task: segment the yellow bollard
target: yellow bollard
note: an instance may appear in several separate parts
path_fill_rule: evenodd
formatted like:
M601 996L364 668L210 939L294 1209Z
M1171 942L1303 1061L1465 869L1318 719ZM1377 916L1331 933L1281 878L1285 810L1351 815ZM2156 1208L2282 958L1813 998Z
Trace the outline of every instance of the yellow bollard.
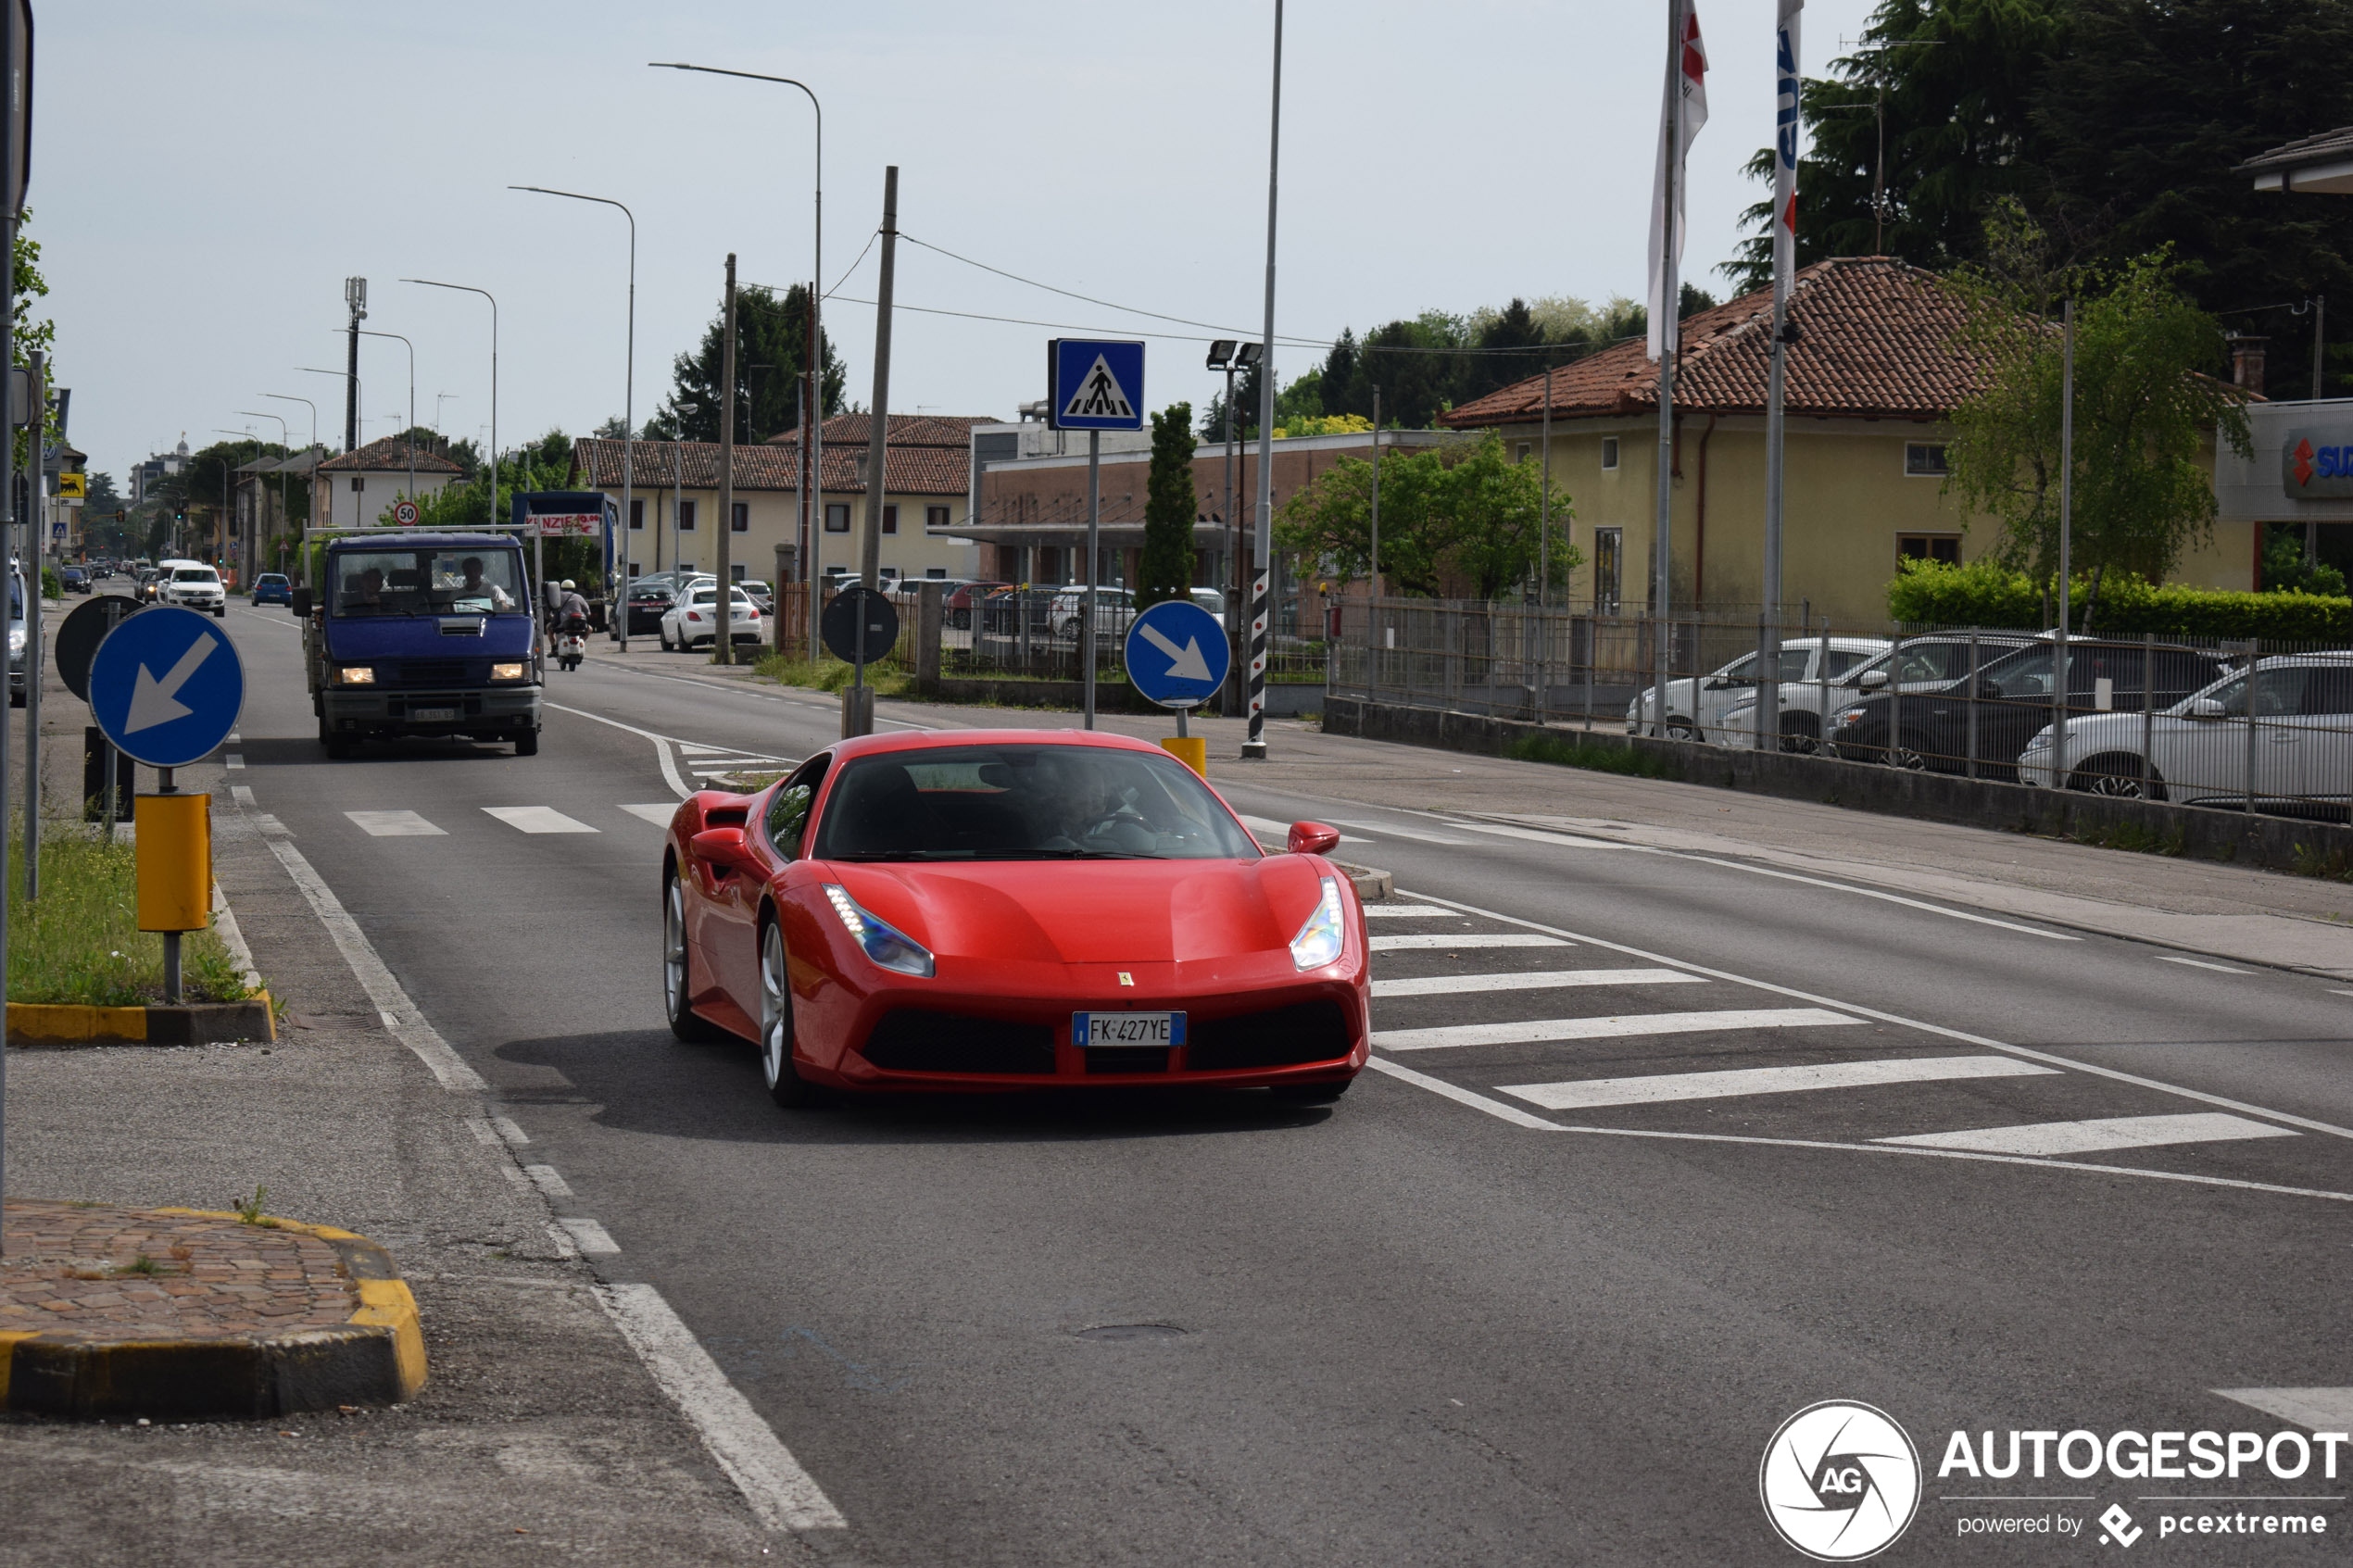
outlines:
M1206 780L1206 737L1179 736L1161 738L1157 743Z
M208 794L139 795L134 802L137 927L144 932L177 933L208 928L211 917L211 864L209 847Z

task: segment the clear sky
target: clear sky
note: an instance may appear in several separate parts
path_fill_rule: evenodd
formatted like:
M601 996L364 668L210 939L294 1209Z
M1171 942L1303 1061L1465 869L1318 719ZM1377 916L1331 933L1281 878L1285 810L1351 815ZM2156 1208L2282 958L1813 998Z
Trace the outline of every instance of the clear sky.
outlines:
M477 284L498 296L500 444L559 427L578 433L623 409L626 225L612 209L506 191L508 184L554 185L629 202L638 220L635 417L643 420L716 307L729 249L745 281L789 284L812 270L812 112L792 88L646 69L673 59L799 77L824 100L825 270L831 287L878 226L884 165L900 165L902 232L1061 288L1255 333L1264 283L1272 0L977 6L925 0L673 0L661 6L607 1L39 0L31 233L41 241L75 443L116 476L149 451L279 427L241 410L285 412L300 445L310 416L264 392L313 398L322 441L341 444L343 384L296 368L342 366L343 278L369 279L371 327L413 340L417 420L480 441L490 419L489 309L478 297L399 283L404 275ZM1639 295L1666 31L1664 2L1290 0L1286 23L1277 333L1320 339L1431 307L1463 311L1520 296ZM1701 0L1713 118L1692 149L1690 274L1712 289L1755 188L1737 169L1771 133L1771 0ZM897 410L1000 416L1041 394L1044 328L898 314L890 400ZM1049 295L902 245L899 303L1091 328L1193 332ZM871 253L827 307L853 400L871 400L875 320ZM362 341L364 435L394 433L406 420L410 377L399 343ZM1147 401L1203 403L1215 388L1193 342L1153 340ZM1806 10L1806 65L1817 72L1868 14L1867 0L1818 0ZM1322 357L1295 347L1276 356L1286 381Z

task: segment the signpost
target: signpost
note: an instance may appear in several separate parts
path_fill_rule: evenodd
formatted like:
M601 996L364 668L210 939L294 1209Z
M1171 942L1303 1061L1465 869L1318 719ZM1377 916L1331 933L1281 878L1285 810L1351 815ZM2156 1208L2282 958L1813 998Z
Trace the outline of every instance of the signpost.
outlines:
M863 688L865 666L887 656L896 645L900 622L896 608L887 596L854 579L823 609L820 630L824 646L838 658L853 664L855 686ZM846 706L843 716L843 737L868 732L855 726L858 717Z
M1085 610L1079 641L1085 728L1094 728L1096 706L1095 645L1100 515L1100 434L1103 430L1134 431L1144 427L1144 344L1139 341L1050 339L1048 424L1056 430L1085 430L1089 433Z
M1131 683L1148 700L1176 711L1178 735L1160 743L1205 777L1206 739L1189 736L1186 720L1189 710L1212 699L1223 686L1230 667L1230 652L1225 633L1213 614L1189 599L1171 599L1152 605L1138 616L1126 637L1125 662Z
M56 636L55 661L61 680L77 698L87 702L89 672L97 648L115 626L146 608L130 596L106 594L85 601L64 619ZM89 751L103 746L98 792L107 840L113 840L116 822L125 815L124 784L119 778L120 750L94 725L85 734L85 790L89 775Z
M181 936L185 931L205 928L210 920L209 795L177 793L172 771L208 756L234 731L245 691L241 660L229 638L204 615L175 606L156 606L131 616L108 632L90 660L86 689L93 716L108 741L133 759L159 769L159 793L137 797L134 809L137 847L137 910L139 929L164 934L166 1002L182 1002Z

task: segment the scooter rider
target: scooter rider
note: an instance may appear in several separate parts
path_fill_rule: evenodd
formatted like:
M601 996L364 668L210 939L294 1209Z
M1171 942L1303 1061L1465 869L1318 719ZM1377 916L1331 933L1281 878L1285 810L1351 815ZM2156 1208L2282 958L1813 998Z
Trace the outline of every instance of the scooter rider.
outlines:
M550 652L554 652L555 639L560 633L568 630L586 631L590 607L577 591L574 580L565 579L560 583L560 596L550 619L549 634Z

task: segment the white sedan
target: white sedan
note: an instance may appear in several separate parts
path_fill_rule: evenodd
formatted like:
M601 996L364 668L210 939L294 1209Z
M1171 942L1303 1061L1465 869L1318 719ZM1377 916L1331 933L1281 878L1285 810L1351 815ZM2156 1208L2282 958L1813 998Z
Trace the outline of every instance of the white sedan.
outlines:
M1706 676L1669 680L1663 727L1656 705L1656 686L1647 686L1629 703L1626 716L1627 733L1664 734L1668 738L1729 743L1745 738L1746 728L1727 723L1733 708L1754 706L1758 656L1752 651ZM1786 638L1780 645L1779 681L1794 684L1840 677L1888 647L1885 638L1817 637Z
M683 651L715 645L718 631L717 585L714 580L695 583L667 608L660 623L659 635L662 649ZM764 618L757 606L739 585L730 589L730 611L732 640L736 643L762 643Z

